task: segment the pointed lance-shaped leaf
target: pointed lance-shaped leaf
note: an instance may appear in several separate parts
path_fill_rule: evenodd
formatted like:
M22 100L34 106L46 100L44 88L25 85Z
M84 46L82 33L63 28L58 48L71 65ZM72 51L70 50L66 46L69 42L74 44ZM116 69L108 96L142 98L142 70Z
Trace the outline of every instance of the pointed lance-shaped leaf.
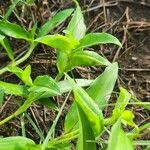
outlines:
M80 87L75 83L73 79L72 79L67 75L66 75L68 80L72 86L73 88L74 95L75 101L81 108L82 110L85 114L90 123L92 129L94 134L97 135L99 135L103 129L103 116L101 111L98 106L86 92L85 90Z
M14 61L14 56L10 45L6 37L2 35L0 35L0 43L4 48L6 51L9 58L13 61Z
M110 34L106 33L90 33L88 34L79 41L80 43L77 47L76 49L81 49L89 47L100 44L110 44L108 43L112 44L115 44L119 46L121 46L121 44L117 38Z
M124 111L126 107L129 102L129 101L131 98L131 94L125 89L121 87L120 88L120 92L119 96L115 105L115 108L114 108L112 117L110 118L112 123L116 121L121 115Z
M73 9L67 9L62 11L61 11L57 13L51 18L49 18L49 19L39 30L37 37L45 36L47 34L54 28L58 26L60 24L67 18L70 16L73 11Z
M30 87L29 90L30 92L35 93L43 93L40 98L47 98L53 96L62 94L60 92L60 90L55 80L50 77L46 75L42 76L38 76L35 80L34 79L33 86Z
M72 42L68 37L61 35L58 34L54 35L49 35L41 37L36 39L35 41L38 42L42 43L51 47L62 51L67 53L71 52L69 51L73 49L77 46L78 43Z
M74 13L72 18L66 30L67 30L78 40L79 40L85 36L86 31L86 27L84 22L84 18L80 7L77 1L75 0L73 1L75 2L77 7L75 12Z
M29 65L23 70L20 68L16 66L12 65L11 65L8 67L7 68L8 71L13 73L25 83L25 85L27 85L32 86L31 71L31 66Z
M70 60L71 66L75 67L78 66L96 66L100 65L107 66L111 64L107 59L101 56L95 52L91 51L77 51L79 52L75 52L75 53L70 55Z
M29 86L32 86L31 71L31 65L28 65L23 71L22 75L22 79L25 84Z
M60 51L57 50L57 67L60 75L64 73L65 72L66 72L70 69L69 60L68 54L64 52Z
M80 105L77 104L78 111L79 121L79 133L78 140L76 148L78 150L96 150L96 143L92 141L96 140L95 139L95 136L90 123L85 113L80 106Z
M30 41L30 34L24 29L18 25L17 24L4 21L1 20L0 23L0 31L6 35L12 37L13 37L17 39L23 39L28 41L29 39Z
M13 95L26 97L28 94L28 90L27 90L26 86L16 84L8 83L1 81L0 82L0 89L3 89L6 94L13 94Z
M100 109L103 109L106 104L107 104L112 92L113 92L114 87L118 76L118 64L116 63L112 63L114 64L109 65L102 74L95 79L87 90L86 90L89 95L98 105ZM77 127L78 121L77 111L77 107L76 107L75 103L73 103L68 112L65 119L65 130L66 132L70 132L75 127Z
M59 81L58 84L59 88L62 94L63 93L64 93L72 90L72 86L69 84L68 80L62 80L64 81ZM92 83L93 83L94 80L84 79L75 79L76 82L78 86L83 87L87 87Z
M125 133L121 128L121 119L118 119L118 120L113 126L111 130L111 134L109 138L107 150L134 150L132 143Z

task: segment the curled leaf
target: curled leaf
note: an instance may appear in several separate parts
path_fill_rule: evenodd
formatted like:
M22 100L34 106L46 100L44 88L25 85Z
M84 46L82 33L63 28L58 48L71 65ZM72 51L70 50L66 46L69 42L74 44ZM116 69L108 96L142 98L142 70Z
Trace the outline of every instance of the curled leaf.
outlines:
M127 110L126 110L122 113L121 118L122 121L126 126L127 124L131 126L137 127L137 126L134 122L133 120L135 117L133 113L131 112L133 111Z

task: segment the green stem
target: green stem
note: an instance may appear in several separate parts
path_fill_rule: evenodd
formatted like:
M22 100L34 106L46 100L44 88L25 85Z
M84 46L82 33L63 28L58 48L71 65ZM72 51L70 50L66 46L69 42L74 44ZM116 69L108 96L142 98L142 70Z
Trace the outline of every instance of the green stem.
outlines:
M38 124L36 125L35 123L30 116L30 114L29 116L26 112L26 116L29 121L29 122L35 130L38 135L39 135L40 139L40 141L44 142L42 141L44 141L44 136L42 131Z
M60 109L60 110L57 115L54 121L53 122L53 123L49 131L48 132L48 133L42 145L41 150L45 150L47 146L49 141L51 138L51 136L55 129L57 123L60 117L66 103L69 97L70 93L69 91L68 95L65 100L61 108Z
M136 129L136 128L132 130L132 131L127 134L129 138L130 137L132 139L134 139L140 136L140 133L144 130L150 128L150 123L149 123L142 125L137 128L139 129Z
M58 74L55 79L57 81L58 81L62 78L63 74L63 73L59 74Z
M4 16L4 17L7 21L9 17L14 10L17 5L20 1L21 0L16 0L12 2L12 4L7 11Z
M0 126L4 124L15 117L15 114L10 115L12 116L8 116L8 117L1 121L0 122Z
M34 97L35 96L31 97L31 95L28 99L27 97L27 101L26 99L22 106L19 107L17 111L16 109L16 112L15 112L11 115L4 119L5 120L0 121L0 126L12 119L16 117L22 113L29 108L32 103L39 97L41 93L38 94L38 95Z
M37 44L33 42L33 44L32 42L28 51L23 57L16 61L11 63L4 67L5 68L0 69L0 75L7 71L7 68L11 65L18 65L25 61L28 57L29 59L29 57L33 51L34 49L37 45Z
M139 127L139 131L141 132L146 129L150 128L150 123L146 123L148 124L145 124Z
M27 53L21 58L14 63L16 65L18 65L25 61L28 57L29 58L32 53L34 49L37 45L37 43L33 43L35 42L31 43L30 47Z
M48 148L54 145L56 145L68 142L69 141L71 141L77 138L79 134L79 129L76 130L71 132L63 135L57 138L56 138L48 143Z
M25 115L24 112L20 118L21 126L22 132L22 136L25 137L26 137L26 132L25 128L24 115Z

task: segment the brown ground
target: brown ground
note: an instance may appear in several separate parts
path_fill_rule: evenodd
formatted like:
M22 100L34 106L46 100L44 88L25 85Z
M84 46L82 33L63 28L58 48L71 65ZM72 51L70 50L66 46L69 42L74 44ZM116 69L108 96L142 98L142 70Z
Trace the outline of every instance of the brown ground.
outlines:
M123 45L122 49L112 46L99 46L95 47L98 53L105 55L109 60L114 61L118 61L120 66L119 77L118 82L118 86L123 86L130 90L136 96L143 101L150 101L150 0L146 0L88 0L82 0L81 2L82 10L84 10L85 19L87 24L88 32L100 32L104 31L112 34L119 38ZM17 7L16 12L20 19L19 21L15 15L11 15L10 20L12 20L29 27L29 25L33 24L33 18L38 21L39 24L45 22L48 17L52 15L55 11L66 8L72 6L72 2L68 0L69 1L64 2L60 0L49 0L51 1L45 0L41 2L36 2L36 5L26 7L24 14L21 7ZM55 77L57 70L55 66L55 55L54 51L49 48L45 46L39 46L36 50L32 55L29 60L20 66L24 66L29 63L32 65L32 77L43 74L48 74ZM44 132L46 132L52 121L55 117L55 112L49 110L38 105L34 104L29 111L34 119L37 119L40 125ZM11 121L2 127L0 127L0 135L5 136L17 135L21 134L20 121L17 119ZM138 106L134 106L132 109L136 115L136 121L139 125L150 121L150 117L149 112ZM100 69L93 67L89 68L79 68L74 71L77 76L89 78L93 78L100 73ZM2 111L0 111L0 117L2 118L13 112L16 108L16 100L18 104L18 101L14 98L9 100L10 97L6 97L6 104ZM12 41L16 52L16 55L18 55L26 50L27 45L22 42ZM7 73L0 77L2 80L14 82L18 82L18 80L13 76ZM28 136L34 139L38 140L38 136L36 135L35 131L31 129L30 125L27 125L27 132ZM7 59L4 54L1 53L0 58L1 62L0 66L7 64ZM63 119L65 115L64 113L61 119L60 118L60 123L57 129L58 133L62 132L63 124ZM2 13L6 10L7 5L4 1L0 1L0 9ZM65 21L61 26L54 30L54 32L60 32L65 28L67 23ZM148 133L141 138L145 139L150 140L150 134ZM59 98L55 100L61 105L61 101Z

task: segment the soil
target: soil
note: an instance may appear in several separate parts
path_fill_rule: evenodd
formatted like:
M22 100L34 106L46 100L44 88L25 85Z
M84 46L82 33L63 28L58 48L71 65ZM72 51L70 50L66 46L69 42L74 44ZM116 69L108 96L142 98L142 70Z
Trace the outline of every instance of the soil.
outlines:
M102 32L102 31L110 33L119 38L123 45L123 48L118 48L112 45L106 45L94 47L97 52L105 56L111 61L115 61L119 62L119 76L116 89L120 86L126 87L130 92L143 101L150 102L150 0L87 0L82 0L80 3L85 16L85 21L87 26L88 32ZM33 6L27 6L26 5L24 15L21 6L18 6L15 11L21 20L17 19L16 15L12 14L10 20L19 24L23 24L24 26L29 27L33 24L33 18L38 21L38 25L43 24L49 17L57 11L63 9L68 8L73 6L71 1L51 0L45 0L43 1L37 1ZM32 64L32 77L34 78L38 75L47 74L55 77L57 73L57 70L55 66L56 58L55 51L45 46L38 46L29 59L20 66L24 67L28 64ZM28 111L32 118L38 120L39 125L45 133L46 133L57 113L34 103ZM17 118L0 127L0 135L4 136L21 135L21 128L19 119ZM19 98L8 96L4 99L6 100L5 105L0 112L0 118L4 118L16 110L16 102L18 108L19 102ZM135 120L138 125L150 122L150 115L148 110L138 106L135 106L131 108L134 112L136 116ZM94 67L89 67L87 68L79 68L74 70L75 76L86 78L95 78L101 71L101 69ZM26 52L27 44L23 42L18 42L17 40L11 39L17 56L22 52ZM72 100L70 100L65 109L59 122L56 133L59 135L63 132L63 120ZM25 119L28 137L38 141L38 136L26 120ZM11 74L5 73L0 78L2 80L17 83L19 82L17 78ZM8 59L4 53L0 54L1 67L8 63ZM9 3L8 4L1 0L0 5L0 12L3 14L8 7ZM51 33L60 32L66 28L68 20L58 27ZM143 139L150 140L150 133L146 133L140 138ZM55 101L56 101L59 107L62 104L63 100L58 97ZM137 150L144 149L141 147L137 147Z

